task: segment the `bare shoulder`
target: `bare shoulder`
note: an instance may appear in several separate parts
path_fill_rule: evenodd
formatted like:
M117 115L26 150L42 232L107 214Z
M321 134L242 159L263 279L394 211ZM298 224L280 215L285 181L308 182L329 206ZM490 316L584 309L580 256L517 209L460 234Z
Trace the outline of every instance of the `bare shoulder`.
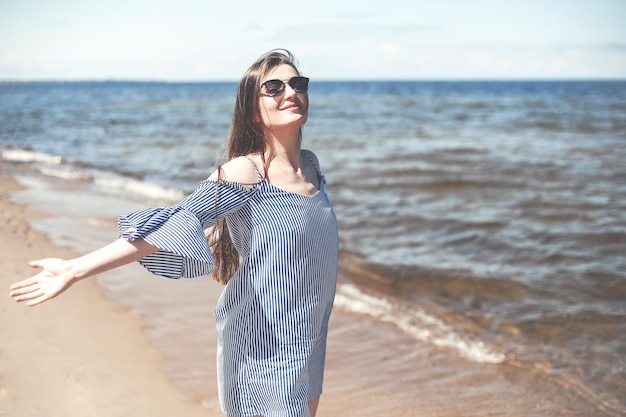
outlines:
M259 181L255 167L259 166L253 157L253 156L246 157L242 156L241 157L237 157L221 165L221 179L228 181L244 184L253 184ZM211 174L210 179L218 179L218 169Z
M321 169L318 157L315 154L315 153L310 150L306 149L302 149L301 152L310 158L315 163L316 167L321 170Z

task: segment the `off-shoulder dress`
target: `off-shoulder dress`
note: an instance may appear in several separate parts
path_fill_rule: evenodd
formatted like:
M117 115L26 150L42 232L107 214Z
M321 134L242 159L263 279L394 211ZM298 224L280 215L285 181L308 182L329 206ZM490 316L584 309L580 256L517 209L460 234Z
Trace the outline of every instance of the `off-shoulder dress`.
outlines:
M225 287L216 307L215 316L218 335L218 383L222 410L227 416L309 417L308 400L321 396L328 323L334 299L337 274L338 235L336 218L324 188L326 180L312 158L303 151L318 173L320 187L314 195L307 196L282 190L263 178L257 169L258 183L249 185L209 179L202 182L192 194L172 207L151 208L125 214L119 218L120 237L128 240L143 239L161 250L138 260L152 273L170 278L193 277L213 273L215 262L205 236L206 229L225 218L241 260L238 270Z

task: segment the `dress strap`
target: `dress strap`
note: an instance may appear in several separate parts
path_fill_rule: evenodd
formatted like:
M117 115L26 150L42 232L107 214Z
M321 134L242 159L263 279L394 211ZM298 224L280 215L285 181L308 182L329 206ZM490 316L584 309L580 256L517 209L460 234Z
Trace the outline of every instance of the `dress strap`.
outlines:
M256 165L248 156L244 155L243 157L247 159L253 166L258 177L259 181L264 181L264 177L261 174Z
M302 155L304 155L311 163L314 167L318 175L318 180L320 180L320 182L323 177L321 171L315 161L313 157L311 157L310 152L305 150L301 150Z

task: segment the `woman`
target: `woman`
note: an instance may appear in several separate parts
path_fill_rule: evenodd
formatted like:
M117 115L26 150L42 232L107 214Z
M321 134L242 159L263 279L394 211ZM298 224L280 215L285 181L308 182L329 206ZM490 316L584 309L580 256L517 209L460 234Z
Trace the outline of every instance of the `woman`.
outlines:
M301 149L302 129L308 114L308 80L298 72L291 54L284 50L274 50L260 57L245 73L239 85L228 145L227 160L187 198L172 207L147 209L119 216L120 239L87 255L72 260L46 259L31 262L31 267L43 269L39 274L11 286L11 297L32 307L55 297L80 280L137 260L154 274L175 278L213 273L215 278L226 285L216 308L216 321L218 332L218 381L222 411L229 416L315 416L322 389L327 329L335 291L337 268L337 222L324 190L325 181L314 153ZM204 232L210 229L208 242Z

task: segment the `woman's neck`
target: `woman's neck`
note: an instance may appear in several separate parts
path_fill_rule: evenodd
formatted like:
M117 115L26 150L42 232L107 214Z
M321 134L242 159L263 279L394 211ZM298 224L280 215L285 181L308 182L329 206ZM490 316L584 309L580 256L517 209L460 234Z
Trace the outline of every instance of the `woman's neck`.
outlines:
M293 135L278 137L274 136L268 140L268 148L265 153L266 160L273 160L282 164L287 163L296 169L300 168L301 163L300 162L301 140L299 129L297 134Z

